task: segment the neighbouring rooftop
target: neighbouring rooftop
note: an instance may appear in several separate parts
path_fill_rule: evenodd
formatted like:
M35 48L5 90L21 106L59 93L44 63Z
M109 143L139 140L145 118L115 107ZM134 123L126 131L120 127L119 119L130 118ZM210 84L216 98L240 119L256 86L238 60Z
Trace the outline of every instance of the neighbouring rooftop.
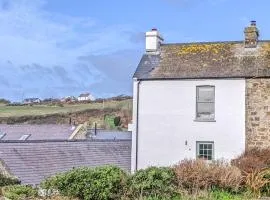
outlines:
M90 139L96 140L94 139L103 140L101 139L108 140L131 140L132 138L132 133L129 131L123 131L111 130L97 129L95 133L95 129L91 129L87 132L86 136L89 140Z
M52 140L48 141L29 141L0 141L0 160L6 172L8 172L11 176L15 176L19 178L23 184L31 184L35 185L38 184L47 177L70 170L75 167L94 167L106 165L114 165L130 172L131 160L131 140L90 140L56 141Z
M44 124L38 125L22 124L14 125L0 124L0 140L52 140L61 139L63 140L68 139L75 129L76 128L70 125L66 125Z

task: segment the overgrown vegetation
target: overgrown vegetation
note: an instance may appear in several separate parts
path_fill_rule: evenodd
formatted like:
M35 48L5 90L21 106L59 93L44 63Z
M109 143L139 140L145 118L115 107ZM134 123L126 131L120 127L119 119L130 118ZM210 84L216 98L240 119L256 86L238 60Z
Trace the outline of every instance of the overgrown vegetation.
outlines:
M245 152L240 156L236 159L232 161L233 165L238 167L241 170L244 182L243 184L257 196L266 195L266 196L270 196L270 149L252 149L250 150Z
M171 199L176 197L177 195L177 190L176 177L173 169L172 168L164 167L151 167L149 168L144 170L140 170L135 173L135 174L131 176L127 186L127 196L131 199L140 199L143 197L162 199Z
M174 166L175 171L179 189L186 190L190 193L197 193L202 190L210 190L219 189L230 192L238 192L241 186L242 182L242 178L241 171L237 167L231 166L227 162L220 161L208 163L202 160L185 160Z
M5 175L1 173L0 174L0 187L6 186L8 185L12 185L19 184L20 182L18 179L10 177L8 177Z
M122 170L116 167L110 166L105 167L89 168L82 168L74 169L68 172L60 174L54 177L50 178L46 180L42 183L42 187L46 189L51 191L56 190L61 194L65 196L77 198L87 200L97 200L101 199L105 200L120 199L123 194L127 181L127 174Z
M11 200L23 200L30 199L34 198L38 196L38 192L37 188L34 188L30 186L26 185L10 185L12 186L7 186L3 188L2 187L2 192L5 197Z
M246 152L230 164L223 161L209 162L201 160L185 160L180 162L172 167L152 167L140 170L133 174L128 174L119 168L111 166L92 168L79 168L63 173L57 175L47 179L40 185L46 192L48 199L54 199L61 200L66 198L70 199L87 200L166 200L194 200L198 199L203 200L242 200L255 199L262 196L266 196L270 197L270 168L268 164L270 154L265 154L270 150L251 150L250 152ZM33 199L37 197L36 189L28 186L9 186L4 188L4 195L9 198L15 200L19 197L26 199ZM264 164L256 165L251 165L252 157L256 162ZM59 194L62 196L54 196Z

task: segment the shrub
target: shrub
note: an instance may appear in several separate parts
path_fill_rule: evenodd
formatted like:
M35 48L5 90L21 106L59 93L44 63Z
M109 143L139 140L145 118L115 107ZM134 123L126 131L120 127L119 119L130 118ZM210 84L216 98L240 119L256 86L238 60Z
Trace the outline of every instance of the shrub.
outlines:
M243 173L251 173L255 171L260 170L266 167L269 167L270 165L270 149L252 149L246 151L240 156L236 159L235 158L232 162L233 165L238 167Z
M102 200L120 199L123 193L127 180L127 174L119 168L111 166L105 166L107 167L87 168L82 168L74 169L65 173L60 174L50 178L46 180L42 184L42 188L49 190L58 190L60 194L70 197L76 197L80 199L89 200L97 200L104 199Z
M0 104L9 104L11 102L9 100L2 98L0 98Z
M176 194L176 179L174 171L170 168L164 167L157 168L159 167L151 167L144 170L140 170L138 171L133 175L131 177L129 181L129 187L128 196L132 197L131 198L131 199L135 199L139 198L146 197L149 199L153 198L154 199L172 199Z
M196 193L200 190L206 190L218 188L228 191L236 191L240 188L242 181L242 177L241 172L237 167L231 166L224 162L220 161L216 162L208 163L202 160L185 160L177 164L174 168L177 178L178 185L179 189L183 189L187 190L191 193Z
M7 186L2 189L2 190L4 197L5 197L12 200L16 200L29 199L34 198L38 196L38 190L35 188L30 187L32 186L20 185L14 185L10 186Z
M1 173L0 174L0 187L6 186L8 185L12 185L19 184L20 182L19 180L15 178L9 177L6 176Z
M122 117L118 116L114 118L114 125L116 126L120 126L121 124L121 118Z
M269 187L268 189L270 182L270 168L268 168L261 170L257 170L247 174L246 179L246 185L256 196L260 197L262 192L267 193L265 194L269 193Z

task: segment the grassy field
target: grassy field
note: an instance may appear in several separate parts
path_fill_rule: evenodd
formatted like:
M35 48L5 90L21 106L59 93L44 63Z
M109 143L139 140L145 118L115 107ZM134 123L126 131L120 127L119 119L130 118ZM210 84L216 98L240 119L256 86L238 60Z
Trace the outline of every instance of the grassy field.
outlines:
M123 109L128 109L128 110L132 109L132 100L124 100L122 101L110 101L102 103L98 103L78 104L70 105L72 104L66 104L65 103L63 107L57 106L42 105L24 106L6 106L2 104L0 104L0 117L13 117L28 116L43 115L59 113L67 113L86 110L91 109L104 109L108 108Z

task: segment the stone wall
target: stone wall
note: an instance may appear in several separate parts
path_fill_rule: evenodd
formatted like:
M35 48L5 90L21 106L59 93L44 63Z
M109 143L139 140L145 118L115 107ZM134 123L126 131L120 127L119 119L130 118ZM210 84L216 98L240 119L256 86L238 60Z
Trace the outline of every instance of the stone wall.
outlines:
M256 147L261 148L270 147L270 79L247 79L246 82L246 145L247 149Z

